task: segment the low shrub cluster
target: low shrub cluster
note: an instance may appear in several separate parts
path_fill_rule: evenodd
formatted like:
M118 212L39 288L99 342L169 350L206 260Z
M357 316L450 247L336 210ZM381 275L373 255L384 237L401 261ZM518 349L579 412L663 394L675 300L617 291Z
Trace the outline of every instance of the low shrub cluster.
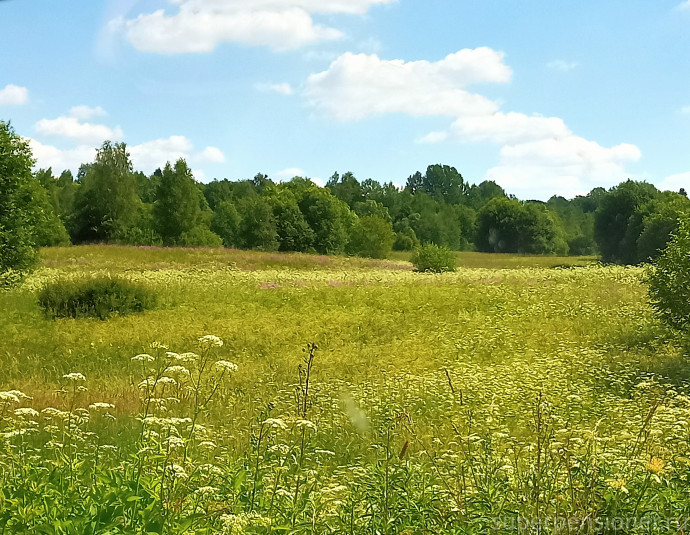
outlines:
M104 320L115 314L124 315L154 308L157 303L157 298L152 292L143 286L128 281L106 277L83 280L67 281L63 280L49 283L39 292L38 300L40 305L48 315L54 318L63 317L79 318L92 317Z
M447 247L435 245L436 244L425 244L416 249L411 261L417 271L424 272L433 272L438 273L455 271L457 262L455 253Z

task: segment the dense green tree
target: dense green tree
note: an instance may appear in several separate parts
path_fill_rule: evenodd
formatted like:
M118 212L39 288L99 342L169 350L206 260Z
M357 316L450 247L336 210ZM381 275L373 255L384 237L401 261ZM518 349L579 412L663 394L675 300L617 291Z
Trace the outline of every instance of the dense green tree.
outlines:
M354 216L349 209L347 204L333 196L330 191L312 184L299 193L298 200L298 205L308 224L314 232L314 249L321 254L342 254L349 239L349 233L354 221Z
M210 229L215 233L221 237L224 246L230 248L239 247L241 244L239 233L241 219L239 213L236 208L234 203L230 201L221 201L216 207L212 217Z
M248 249L257 249L267 251L274 251L278 249L278 242L276 222L271 204L266 198L258 196L251 196L240 200L237 205L238 211L240 215L240 220L238 236L241 247Z
M672 236L678 229L680 220L690 215L690 200L681 194L672 192L663 192L656 198L645 205L641 210L643 217L642 222L643 228L637 241L637 262L646 262L659 256L666 247Z
M76 191L74 213L72 219L71 231L73 239L78 242L105 240L115 240L119 234L136 225L141 202L136 192L136 183L129 154L124 143L113 143L106 141L98 151L94 163L80 167L80 175L81 187Z
M594 226L594 233L603 261L626 264L636 263L638 259L637 242L643 230L643 216L640 209L660 193L653 185L643 182L628 180L613 188L602 197L599 207L595 215Z
M390 221L374 215L369 215L357 219L351 230L351 234L350 241L348 245L348 253L360 256L381 259L386 258L390 255L395 239L395 235Z
M480 251L488 252L532 254L567 254L567 244L558 218L542 203L531 202L523 203L515 199L501 198L497 197L488 202L477 214L477 222L476 245Z
M287 188L281 187L272 193L269 198L273 208L273 215L275 219L279 251L287 251L308 252L313 250L315 235L314 230L310 227L300 209L294 193Z
M467 195L469 205L477 211L492 199L495 198L506 198L507 196L502 187L492 181L484 181L479 184L469 187Z
M395 234L395 241L392 248L397 251L409 251L413 250L420 245L419 239L417 237L415 232L411 226L408 218L403 218L395 223L393 226Z
M364 202L365 199L363 187L350 171L341 176L336 172L327 182L326 187L334 196L347 204L352 210L357 203Z
M156 200L154 204L153 213L156 228L166 245L173 245L179 240L183 233L187 233L203 223L202 212L202 202L203 196L197 187L192 173L184 159L180 159L172 166L168 162L162 171L156 194Z
M32 174L31 169L34 162L28 142L17 135L8 123L0 121L0 285L10 280L6 277L10 270L21 273L31 269L37 261L37 252L35 228L38 218L37 207L32 198L33 185L40 186Z

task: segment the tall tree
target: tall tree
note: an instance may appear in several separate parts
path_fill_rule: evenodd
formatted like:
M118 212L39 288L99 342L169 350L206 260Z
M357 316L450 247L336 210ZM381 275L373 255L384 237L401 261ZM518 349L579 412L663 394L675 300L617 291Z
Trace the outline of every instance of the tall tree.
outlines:
M94 162L81 167L79 175L81 184L75 196L75 208L72 223L72 237L77 241L115 240L119 234L136 225L141 202L136 192L136 182L129 154L125 144L106 141L98 151Z
M163 239L164 245L175 245L183 234L188 232L202 223L202 213L201 204L203 196L196 184L192 173L184 159L179 159L173 166L168 162L162 171L157 189L153 210L154 223L157 231Z
M30 148L26 140L17 135L9 124L0 120L0 277L10 270L21 272L31 269L37 261L37 253L35 229L38 215L31 193L32 186L35 180L30 169L34 162Z

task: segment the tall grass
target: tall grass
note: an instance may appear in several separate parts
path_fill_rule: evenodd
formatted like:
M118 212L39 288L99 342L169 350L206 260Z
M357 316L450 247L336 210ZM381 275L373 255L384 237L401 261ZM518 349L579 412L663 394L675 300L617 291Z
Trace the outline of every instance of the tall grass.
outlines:
M0 357L0 431L6 455L2 458L0 524L7 532L56 533L473 533L531 531L573 533L581 526L609 526L617 517L638 525L655 522L647 532L665 533L665 526L690 514L686 490L690 473L690 394L682 376L668 377L658 372L682 361L682 354L649 311L639 269L593 266L570 269L538 267L507 269L493 256L486 257L492 268L460 268L455 274L421 275L400 263L338 259L323 263L316 257L245 255L241 263L232 251L170 251L127 248L89 247L44 251L45 265L20 288L0 295ZM145 284L159 292L169 307L112 320L45 319L36 302L36 293L47 281L106 273Z

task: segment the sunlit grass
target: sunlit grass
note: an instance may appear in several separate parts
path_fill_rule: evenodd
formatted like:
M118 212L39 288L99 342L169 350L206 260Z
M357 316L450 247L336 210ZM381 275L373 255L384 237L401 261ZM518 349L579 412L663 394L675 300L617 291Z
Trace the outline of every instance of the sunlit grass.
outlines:
M562 267L566 259L460 253L457 273L417 274L402 256L390 261L235 251L77 247L43 251L44 266L19 289L0 294L0 388L21 390L35 398L12 405L72 412L95 402L112 404L115 421L101 421L93 408L91 417L66 433L62 424L36 434L22 447L11 433L25 425L6 410L2 419L11 454L4 482L11 490L27 455L40 467L47 442L74 435L73 460L63 460L59 470L84 470L70 476L77 486L94 477L104 487L126 484L103 479L98 465L125 479L140 476L159 516L145 520L141 509L114 506L112 514L133 524L162 522L170 533L182 533L182 520L195 502L198 533L231 532L231 524L264 533L270 528L319 533L338 532L437 533L484 532L491 519L524 516L640 515L650 511L681 515L690 505L682 489L690 472L690 407L681 350L650 312L641 268L601 266L584 257ZM47 318L39 311L35 293L45 282L110 274L142 283L158 294L162 304L157 310L104 320ZM196 339L209 333L221 338L224 345L212 349L213 359L238 365L203 407L187 395L195 390L208 393L215 376L202 374L191 390L180 390L184 377L177 375L175 392L155 396L140 386L144 378L184 373L152 341L177 352L198 351ZM183 422L162 435L147 435L133 417L152 414L148 398L179 398L164 403L158 418L189 418L207 429L198 441ZM64 394L64 375L83 372L88 390ZM316 342L308 396L304 391L305 348ZM93 439L114 442L118 452L96 461ZM152 364L131 358L141 353L156 356ZM114 505L128 499L121 489L112 498ZM36 430L48 425L44 414L36 420ZM184 364L195 378L199 364ZM214 450L205 450L201 442L214 443ZM43 482L40 469L30 477ZM188 477L174 476L179 467Z

